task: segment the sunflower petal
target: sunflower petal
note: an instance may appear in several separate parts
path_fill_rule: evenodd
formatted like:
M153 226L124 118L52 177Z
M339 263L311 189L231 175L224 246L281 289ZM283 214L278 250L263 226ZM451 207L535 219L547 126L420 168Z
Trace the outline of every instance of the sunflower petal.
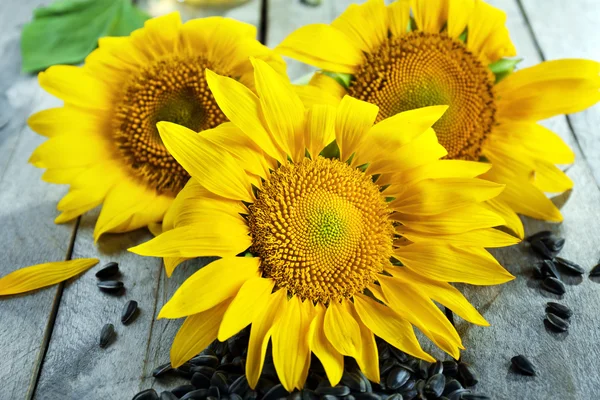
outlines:
M257 384L261 374L268 343L274 328L277 324L282 314L286 311L287 303L287 291L281 289L270 295L268 303L264 309L262 309L252 322L246 362L246 376L250 387L254 389Z
M383 0L370 0L360 5L356 4L352 4L337 18L330 25L338 29L346 35L349 41L359 46L362 51L369 53L374 51L387 39L388 31L388 17L386 7Z
M335 124L336 140L340 150L340 159L345 161L355 153L366 134L373 125L378 113L378 107L372 104L361 101L345 95L338 106Z
M449 282L462 282L477 285L496 285L515 279L515 277L507 271L484 249L476 248L462 248L450 245L438 245L430 243L415 243L395 250L394 257L401 261L406 267L421 275L434 280Z
M93 258L78 259L66 261L45 263L23 268L12 272L0 278L0 296L22 293L48 286L64 281L85 271L98 263L100 260Z
M324 321L324 331L326 336L329 341L338 352L344 355L357 358L362 347L360 327L357 322L341 303L335 301L331 301L327 308Z
M449 2L448 7L448 14L447 27L448 35L454 38L457 38L465 31L475 4L475 0L454 0Z
M182 325L175 337L171 348L170 355L171 365L175 368L180 366L206 348L212 342L216 339L218 330L225 311L231 300L227 300L203 312L188 317Z
M376 383L380 383L381 376L380 376L378 351L373 332L363 323L358 315L352 302L344 299L344 306L348 312L357 323L359 325L361 337L361 347L356 360L361 370L369 380Z
M227 257L212 262L195 273L184 282L160 311L158 318L178 318L195 314L208 310L227 299L236 295L246 281L258 275L260 259L252 257Z
M311 324L309 331L309 345L311 350L319 360L323 366L331 386L337 385L340 381L343 374L344 362L343 356L336 350L326 337L324 330L324 321L326 309L321 303L317 303L316 308L316 314Z
M38 75L39 83L41 87L51 94L61 99L67 104L71 104L79 107L104 110L109 110L113 107L111 94L109 88L99 80L87 73L86 69L74 66L54 65Z
M261 277L254 277L249 279L243 284L225 313L224 317L219 329L218 337L219 341L223 342L243 329L251 323L259 312L264 309L267 304L275 282L269 279L265 279Z
M522 221L516 213L512 208L502 201L496 199L492 199L487 201L483 206L487 208L502 217L505 221L504 225L517 235L516 236L520 239L523 239L525 234L524 233L524 227ZM490 246L483 246L486 247L492 247Z
M555 193L561 193L573 188L573 182L567 175L553 164L539 160L535 164L534 185L544 192Z
M428 0L411 0L411 6L414 16L415 21L419 30L430 33L439 33L446 22L448 18L448 6L449 0L439 0L435 2L431 2Z
M311 24L302 27L293 32L282 41L274 50L278 53L320 68L324 70L345 73L354 73L357 66L363 62L364 56L359 46L352 41L344 33L332 26L325 24Z
M402 318L390 308L375 302L366 296L359 294L354 296L354 306L363 323L376 335L395 347L410 355L432 362L436 361L433 357L424 351L423 351L415 335L411 324Z
M393 37L397 37L406 34L409 26L410 20L410 0L398 0L387 6L390 30Z
M477 246L487 248L494 248L514 245L520 242L519 238L494 228L478 229L460 233L440 235L416 231L406 227L397 227L396 232L405 238L413 242L445 243L463 247L470 247Z
M314 160L324 148L335 139L335 128L336 110L334 107L326 105L315 105L307 111L307 120L305 134L305 143L309 153Z
M504 57L514 57L516 54L516 50L510 38L508 30L505 25L506 19L506 15L503 11L492 6L480 0L478 0L473 7L468 24L467 48L476 54L480 54L481 58L486 62L490 63Z

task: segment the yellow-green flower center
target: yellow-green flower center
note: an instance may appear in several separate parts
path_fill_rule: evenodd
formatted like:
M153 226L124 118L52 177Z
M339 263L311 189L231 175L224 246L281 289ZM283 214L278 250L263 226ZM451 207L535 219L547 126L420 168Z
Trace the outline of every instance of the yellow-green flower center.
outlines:
M263 275L274 279L278 287L286 289L304 299L326 303L333 299L347 298L361 291L375 280L375 274L382 271L392 252L393 228L389 215L389 208L377 185L364 173L339 161L319 157L315 160L305 159L302 163L284 165L274 172L264 184L254 204L250 205L248 219L253 242L252 250L261 260Z
M367 56L364 64L360 66L348 90L351 96L377 105L380 109L378 120L390 117L400 112L433 105L450 105L449 109L433 127L440 142L448 151L448 158L457 159L477 160L481 153L481 148L494 123L495 107L493 88L495 79L487 67L460 41L443 34L435 34L420 32L411 32L402 36L388 39L377 51Z
M132 76L130 81L125 83L124 89L115 99L114 122L113 132L116 146L132 174L157 191L175 194L181 190L189 178L187 173L168 152L163 144L155 124L160 121L169 121L197 131L213 128L226 121L226 117L219 108L207 86L204 70L212 66L203 57L197 56L185 58L178 55L152 63ZM227 71L218 71L227 76Z

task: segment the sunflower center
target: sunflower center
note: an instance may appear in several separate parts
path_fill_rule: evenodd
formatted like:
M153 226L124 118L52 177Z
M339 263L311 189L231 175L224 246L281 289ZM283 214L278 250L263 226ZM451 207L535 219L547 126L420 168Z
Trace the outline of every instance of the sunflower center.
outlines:
M213 128L226 121L226 117L219 108L208 88L205 77L205 69L211 67L205 58L196 56L185 58L177 56L171 58L160 60L146 67L133 76L117 102L115 113L115 123L114 136L116 145L128 166L132 174L161 193L175 194L181 190L189 178L187 173L168 152L161 140L156 127L156 122L163 121L177 123L195 131ZM226 71L218 71L222 74L227 75Z
M493 88L494 82L492 74L463 43L444 34L433 34L421 32L412 32L397 38L391 38L382 44L377 51L367 56L365 63L360 67L349 87L349 94L354 97L378 105L380 109L378 120L390 117L400 112L433 105L449 105L448 111L433 126L440 142L448 151L447 158L477 160L481 153L481 146L490 132L494 123L495 108Z
M333 299L348 298L361 291L375 280L375 274L382 271L384 263L389 260L392 251L393 229L388 207L377 186L362 172L339 161L319 157L314 160L305 159L302 163L284 165L274 172L263 186L255 203L251 205L248 219L253 242L252 251L262 258L262 274L275 280L277 287L284 288L304 299L326 303Z

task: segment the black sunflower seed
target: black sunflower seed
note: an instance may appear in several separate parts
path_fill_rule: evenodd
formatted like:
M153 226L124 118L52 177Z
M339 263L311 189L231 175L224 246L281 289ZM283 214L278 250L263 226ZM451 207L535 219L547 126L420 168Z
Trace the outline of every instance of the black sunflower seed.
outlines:
M188 380L192 378L193 374L194 373L190 369L194 367L188 361L177 368L176 369L177 374L182 377Z
M542 239L547 238L552 236L554 234L550 231L546 230L545 231L541 231L531 235L525 238L525 239L527 242L531 242L537 239Z
M97 282L97 287L103 291L111 293L116 293L120 291L124 288L124 285L122 281L106 280L108 281L101 281Z
M219 391L218 387L214 386L210 386L208 390L208 396L206 397L213 397L217 399L220 399L221 397L220 391Z
M440 373L433 375L427 380L425 387L425 393L433 394L436 398L437 397L441 396L444 389L446 380L444 375Z
M216 370L213 368L205 366L193 366L190 371L193 373L197 373L198 372L204 375L208 378L210 379L215 372Z
M581 275L586 272L585 271L581 266L574 262L560 257L556 257L554 260L555 264L563 269L563 271L572 275Z
M239 395L235 393L231 393L229 396L229 400L243 400L243 398Z
M117 275L119 271L118 263L114 262L110 262L106 264L100 270L96 272L95 276L100 279L107 279Z
M100 336L99 345L102 349L103 348L107 347L115 336L115 332L113 324L105 324L102 329Z
M596 265L595 265L589 273L589 277L600 277L600 263Z
M430 376L438 374L443 373L443 369L444 369L442 361L438 360L430 366L429 370L429 374Z
M289 394L285 388L280 384L278 384L274 386L263 396L262 400L274 400L279 399L283 397L287 397Z
M381 366L380 369L380 374L383 375L387 374L387 373L395 367L399 365L398 361L392 358L388 358L390 359L385 360Z
M227 394L229 390L227 382L227 378L224 373L219 372L215 372L210 380L210 385L218 388L220 393L223 394Z
M533 278L537 279L541 279L546 277L542 271L540 265L534 265L532 274Z
M399 362L406 362L408 359L408 355L402 351L392 346L388 346L389 350Z
M411 389L413 390L406 391L402 393L403 397L403 398L408 399L410 400L415 399L418 394L416 390L415 389ZM420 399L423 399L423 397L420 397Z
M160 400L178 400L177 396L176 396L172 393L169 391L162 391L160 395Z
M219 360L216 356L208 355L198 355L190 360L189 362L194 365L197 366L206 366L210 367L215 368L220 364Z
M354 396L356 400L381 400L381 396L377 395L379 394L373 393L368 392L366 393L354 393L353 396Z
M340 383L344 385L349 387L352 391L359 392L366 392L366 385L358 373L345 371L341 379Z
M321 400L338 400L336 396L332 395L321 395Z
M547 313L551 313L556 315L564 319L568 319L569 318L573 315L573 311L568 307L562 304L554 302L546 302L547 306L545 310Z
M402 400L404 399L402 395L397 393L395 394L393 394L387 397L386 400Z
M569 322L562 318L552 313L547 313L546 316L546 320L544 321L547 321L546 325L551 329L558 332L566 332L569 328L570 325Z
M416 385L416 381L414 380L408 380L405 384L401 386L401 387L397 389L402 392L408 391L414 389Z
M305 389L301 391L302 399L303 400L317 400L320 398L311 390Z
M134 396L132 400L159 400L159 398L157 392L153 389L148 389L138 393Z
M551 259L553 258L553 254L540 239L536 239L531 242L531 249L540 256L544 259Z
M541 239L541 240L551 252L556 253L560 252L564 246L566 240L563 238L558 238L550 237L545 239Z
M211 381L212 380L199 372L197 372L192 375L191 381L192 385L199 389L207 389L210 385Z
M208 389L196 389L198 390L193 390L187 393L179 399L182 400L202 400L206 398L208 393Z
M443 361L443 374L447 376L455 377L457 373L457 363L453 360Z
M133 317L135 316L138 309L138 305L137 301L133 300L129 300L125 305L122 310L121 318L121 322L126 325L130 322L131 322Z
M563 283L557 279L553 277L546 277L542 282L542 287L549 292L553 293L560 296L564 294L566 291L566 289Z
M457 374L459 382L465 387L470 387L475 385L479 382L475 375L468 366L468 365L462 362L458 364L458 374Z
M460 389L463 389L463 386L455 379L448 379L450 380L446 380L446 383L443 391L443 395L446 395Z
M480 394L466 393L462 395L460 399L463 400L490 400L492 399L488 396Z
M543 260L541 267L542 276L545 278L549 276L551 276L556 278L560 280L561 276L555 264L552 260Z
M155 368L152 372L152 377L157 378L173 370L171 364L169 363L165 363Z
M417 392L417 393L422 394L424 393L425 383L425 381L421 379L416 382L415 388Z
M249 385L247 379L245 375L243 375L239 377L234 381L233 381L229 387L230 393L235 393L239 395L243 395L249 389Z
M446 396L448 400L461 400L465 394L469 394L470 392L470 390L466 389L459 389L457 390L446 395Z
M328 395L337 396L341 397L349 395L351 391L349 387L342 385L338 385L334 387L326 387L328 386L318 387L315 391L315 393L321 395Z
M385 382L388 388L394 390L398 389L408 381L410 377L410 373L406 369L399 367L394 367L389 373L387 377Z
M518 355L511 358L512 368L517 372L523 375L532 376L536 375L535 369L533 365L524 355Z
M186 384L188 385L182 385L178 386L171 390L172 393L179 398L183 397L186 394L196 389L193 385Z

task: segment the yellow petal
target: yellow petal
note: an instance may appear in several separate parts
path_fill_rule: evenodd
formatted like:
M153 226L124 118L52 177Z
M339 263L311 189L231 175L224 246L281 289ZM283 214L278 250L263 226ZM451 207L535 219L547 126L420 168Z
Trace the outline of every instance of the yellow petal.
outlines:
M248 347L246 366L246 375L249 385L253 389L256 387L262 371L265 355L270 338L273 332L273 328L278 323L279 319L286 309L288 303L286 290L281 289L270 295L268 303L264 309L259 311L259 313L252 322Z
M76 177L87 169L87 167L76 167L74 168L55 168L46 170L42 176L42 180L45 182L59 184L70 184Z
M400 280L418 287L423 292L433 300L447 307L464 319L474 324L485 326L489 326L489 324L483 317L456 288L445 282L436 281L428 279L405 268L386 268L387 271Z
M448 12L447 31L449 36L457 38L463 33L468 23L475 4L475 0L453 0L448 3Z
M406 319L418 328L437 345L455 358L458 358L459 353L459 349L462 345L460 338L454 327L450 323L446 317L432 301L413 286L405 283L395 278L381 275L379 275L378 279L388 300L388 305L403 318Z
M89 110L71 106L65 106L61 107L47 109L36 113L29 117L27 121L29 127L34 131L39 134L49 138L57 136L65 136L80 137L83 129L86 136L91 135L97 137L103 134L103 122L108 116L106 112L102 112L98 110ZM68 124L64 123L67 119L70 123Z
M315 159L324 148L335 139L335 128L336 110L334 107L326 105L313 105L307 112L305 135L306 148L313 159Z
M324 321L326 309L321 303L317 303L316 308L316 314L311 324L309 332L309 345L311 350L319 360L323 366L331 386L335 386L339 383L343 374L344 362L343 356L336 350L326 337L324 330Z
M175 337L170 352L170 358L172 366L176 368L180 366L206 348L212 342L216 339L219 326L223 317L223 315L231 300L227 300L204 312L187 317Z
M282 41L275 49L279 54L290 57L325 70L344 73L354 73L356 68L364 61L364 55L359 46L355 43L346 35L338 29L332 26L325 24L311 24L302 27L293 32Z
M456 209L436 215L426 216L416 216L405 214L395 213L391 215L392 219L400 222L412 229L435 234L456 234L478 229L489 228L504 225L504 219L497 213L491 210L483 203L481 204L474 204Z
M132 42L139 48L150 53L152 57L158 58L165 55L169 56L177 52L180 43L179 36L182 25L180 16L178 12L171 12L171 13L147 20L144 25L144 29L135 31L131 36Z
M474 203L484 201L495 197L502 192L504 185L500 185L492 182L480 179L458 178L444 178L440 179L430 179L421 181L405 188L405 192L390 203L390 207L399 212L417 215L428 215L437 214Z
M496 86L498 91L499 100L497 104L499 118L518 119L532 121L537 121L561 114L575 113L586 109L600 100L600 63L590 60L568 59L547 61L534 66L520 70L510 75Z
M389 183L395 183L401 186L406 185L426 179L453 178L475 178L487 172L493 166L489 163L485 163L472 161L458 160L451 160L443 159L426 164L394 175L390 178Z
M524 229L523 224L521 220L517 214L507 204L500 200L496 199L488 200L483 206L496 213L503 218L505 222L504 225L517 235L518 238L523 239L524 237ZM487 247L492 247L490 246L484 246Z
M355 4L350 4L342 14L331 23L331 26L338 29L346 35L349 41L360 47L363 52L370 53L376 51L381 44L387 39L388 33L388 17L386 7L383 0L369 0L361 5Z
M55 284L64 281L85 271L99 262L99 260L94 258L86 258L66 261L45 263L23 268L12 272L0 278L0 296L17 294L37 289Z
M85 108L109 110L113 107L111 92L107 86L99 80L87 73L85 69L80 67L61 65L57 65L49 68L38 75L39 84L44 89L51 94L61 99L66 103Z
M329 94L337 99L335 102L330 105L337 105L342 98L347 94L346 89L335 79L329 76L322 72L318 71L313 74L308 86L315 87L321 89L325 93ZM331 104L329 103L321 103L324 104Z
M80 138L74 138L71 136L60 135L51 138L43 143L34 150L28 161L38 168L59 168L63 169L68 168L89 166L95 163L105 161L110 158L104 147L104 144L97 139L91 136L84 139Z
M388 12L389 24L391 33L393 37L397 37L406 34L410 21L410 0L398 0L395 1L387 7Z
M484 62L493 62L504 57L512 57L516 55L516 50L510 39L509 33L505 25L506 19L506 15L503 11L492 6L481 0L477 0L470 14L470 19L468 23L468 32L467 45L468 49L475 53L480 55Z
M344 299L343 304L346 309L359 326L361 337L361 347L358 356L356 360L361 370L369 380L376 383L380 383L380 376L378 350L373 333L361 320L352 302Z
M167 277L171 277L172 273L173 273L174 269L182 263L192 258L180 257L164 257L163 262L164 260L165 271L167 275Z
M178 318L191 315L205 311L231 297L235 296L246 281L257 276L260 260L253 257L227 257L215 261L204 267L185 280L169 301L164 305L157 318Z
M195 179L205 188L223 197L251 202L253 198L250 181L244 171L230 154L213 145L199 134L185 127L167 122L159 122L157 126L164 144L170 153L188 172Z
M390 308L378 303L363 295L359 294L354 296L354 306L363 323L376 335L395 347L410 355L423 359L430 362L436 361L431 355L423 351L414 333L412 325L400 316Z
M282 155L281 149L277 148L272 136L267 131L260 118L261 113L260 106L260 101L252 91L239 82L233 79L218 75L207 69L206 74L207 83L220 108L230 121L239 128L249 137L267 154L281 162L287 161Z
M263 61L256 59L251 59L254 69L255 82L264 118L278 146L286 152L295 161L299 161L304 158L304 106L287 78L279 74Z
M266 306L275 283L273 280L260 277L254 277L249 279L243 284L225 313L224 317L219 329L218 339L223 342L243 329L251 323L255 318Z
M324 331L326 336L329 341L338 352L344 355L357 358L362 347L360 327L356 321L343 305L336 301L332 301L328 305L324 320Z
M488 248L493 248L509 246L516 244L520 242L519 238L494 228L478 229L467 232L443 235L439 235L417 231L406 227L397 227L396 232L405 238L413 242L445 243L452 244L457 246L466 247L476 246Z
M540 160L535 163L535 170L534 183L536 187L545 192L556 193L560 193L573 188L573 182L566 174L554 165L541 160Z
M301 389L304 383L302 376L304 369L310 362L310 351L308 341L308 332L310 325L312 315L306 313L301 301L299 297L293 295L289 300L273 333L272 339L273 347L273 359L277 374L282 384L287 391L291 392L296 388Z
M446 22L448 18L448 6L449 0L440 0L433 2L429 0L411 0L411 6L415 21L419 30L430 33L439 33Z
M346 161L359 147L364 137L373 125L378 113L378 106L358 100L349 96L345 96L341 101L337 110L337 114L335 124L336 140L340 150L340 159Z
M507 282L516 278L507 271L485 250L478 247L464 248L448 245L425 243L415 243L395 250L394 257L401 261L406 267L419 274L434 280L449 282L462 282L477 285L495 285Z
M250 247L251 243L246 224L240 216L224 216L218 218L218 223L211 225L199 224L185 225L163 233L147 242L129 249L133 253L145 256L162 257L199 257L218 256L223 257L236 255Z

